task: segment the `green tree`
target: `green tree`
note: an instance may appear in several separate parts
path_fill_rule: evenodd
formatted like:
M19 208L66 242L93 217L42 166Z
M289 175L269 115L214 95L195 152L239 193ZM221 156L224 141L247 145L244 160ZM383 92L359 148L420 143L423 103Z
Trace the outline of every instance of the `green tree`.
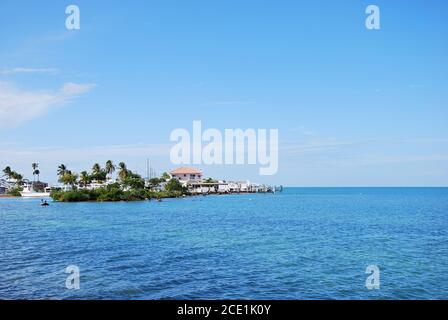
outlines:
M101 166L97 163L95 163L92 168L92 174L95 175L100 174L102 170Z
M94 181L102 182L107 180L107 175L106 171L102 169L100 165L97 163L95 163L92 168L91 180L96 180Z
M90 177L92 181L94 180L98 182L103 182L107 180L107 173L103 170L100 171L100 172L93 174L93 172L90 176Z
M62 164L58 166L58 170L57 173L60 178L65 175L67 171L67 167L63 164Z
M144 189L145 187L145 182L143 178L139 175L131 172L132 171L128 171L126 176L122 181L122 185L131 189Z
M116 168L112 161L110 160L109 159L106 163L105 167L106 173L110 176L108 177L112 178L112 175Z
M11 179L12 175L12 171L13 172L9 166L8 166L6 167L4 168L6 169L3 169L4 176L10 179Z
M20 174L14 171L11 174L12 179L15 179L16 180L16 184L19 185L21 184L23 179L23 175Z
M179 191L184 192L185 190L185 189L180 182L176 179L172 179L170 180L169 180L165 187L165 190L168 191Z
M87 171L82 171L80 174L80 183L81 183L83 187L85 187L91 182L91 178L88 173Z
M33 176L36 176L36 174L38 178L37 181L40 182L40 170L37 169L33 171Z
M119 170L118 175L121 181L122 180L123 180L128 176L129 172L125 163L124 162L120 162L118 166Z
M33 175L33 182L35 182L36 171L39 165L37 164L39 163L32 163Z
M160 179L164 180L162 181L167 181L171 179L171 176L166 172L165 172L161 175Z
M65 185L69 185L73 188L75 187L78 177L78 175L69 171L68 171L58 180Z

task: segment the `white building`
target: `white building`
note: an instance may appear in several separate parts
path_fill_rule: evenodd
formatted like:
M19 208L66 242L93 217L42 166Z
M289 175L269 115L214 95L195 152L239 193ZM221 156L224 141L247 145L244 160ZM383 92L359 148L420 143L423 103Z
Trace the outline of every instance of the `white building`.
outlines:
M249 181L241 181L237 182L240 188L240 192L250 192L251 190L251 185Z
M242 193L265 192L269 192L269 187L264 185L254 184L247 180L245 181L230 181L222 180L218 181L208 180L203 180L203 172L197 169L185 167L181 167L170 172L170 177L177 180L185 187L187 187L190 192L194 194L211 194L218 193L222 194L231 193Z

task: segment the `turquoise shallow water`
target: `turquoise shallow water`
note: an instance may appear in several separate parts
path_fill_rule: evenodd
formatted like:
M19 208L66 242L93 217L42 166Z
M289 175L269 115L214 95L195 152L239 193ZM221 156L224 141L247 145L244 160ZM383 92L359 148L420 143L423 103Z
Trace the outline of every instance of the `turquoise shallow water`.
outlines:
M39 207L40 200L0 199L0 299L9 299L448 299L448 188L288 188L283 193L200 197L169 200L163 202L113 203L52 203L50 207ZM69 265L79 266L81 274L81 290L65 289L65 268ZM371 264L379 265L380 273L380 290L367 290L365 268Z

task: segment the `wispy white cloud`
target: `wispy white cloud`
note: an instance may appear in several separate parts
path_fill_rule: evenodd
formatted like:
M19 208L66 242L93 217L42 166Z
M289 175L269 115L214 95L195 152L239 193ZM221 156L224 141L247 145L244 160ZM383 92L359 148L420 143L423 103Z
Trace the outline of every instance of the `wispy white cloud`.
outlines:
M66 83L57 91L41 91L22 90L12 83L0 81L0 128L9 128L16 127L40 116L44 114L54 107L63 104L80 95L88 92L94 88L95 84L84 84Z
M92 90L96 85L94 84L79 84L68 82L70 83L65 83L62 87L60 91L63 95L67 96L71 96L83 94L88 92Z
M45 74L49 74L53 75L59 73L59 69L53 68L31 68L17 67L19 68L6 69L0 70L0 75L11 75L24 73L25 74L36 73Z

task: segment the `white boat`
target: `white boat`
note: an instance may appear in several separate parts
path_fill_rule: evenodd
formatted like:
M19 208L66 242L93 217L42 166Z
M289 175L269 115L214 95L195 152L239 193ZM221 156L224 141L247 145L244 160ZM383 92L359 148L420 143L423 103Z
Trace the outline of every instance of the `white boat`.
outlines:
M45 198L50 197L50 193L48 192L35 192L31 186L24 186L23 189L24 190L20 192L21 196L25 198Z

